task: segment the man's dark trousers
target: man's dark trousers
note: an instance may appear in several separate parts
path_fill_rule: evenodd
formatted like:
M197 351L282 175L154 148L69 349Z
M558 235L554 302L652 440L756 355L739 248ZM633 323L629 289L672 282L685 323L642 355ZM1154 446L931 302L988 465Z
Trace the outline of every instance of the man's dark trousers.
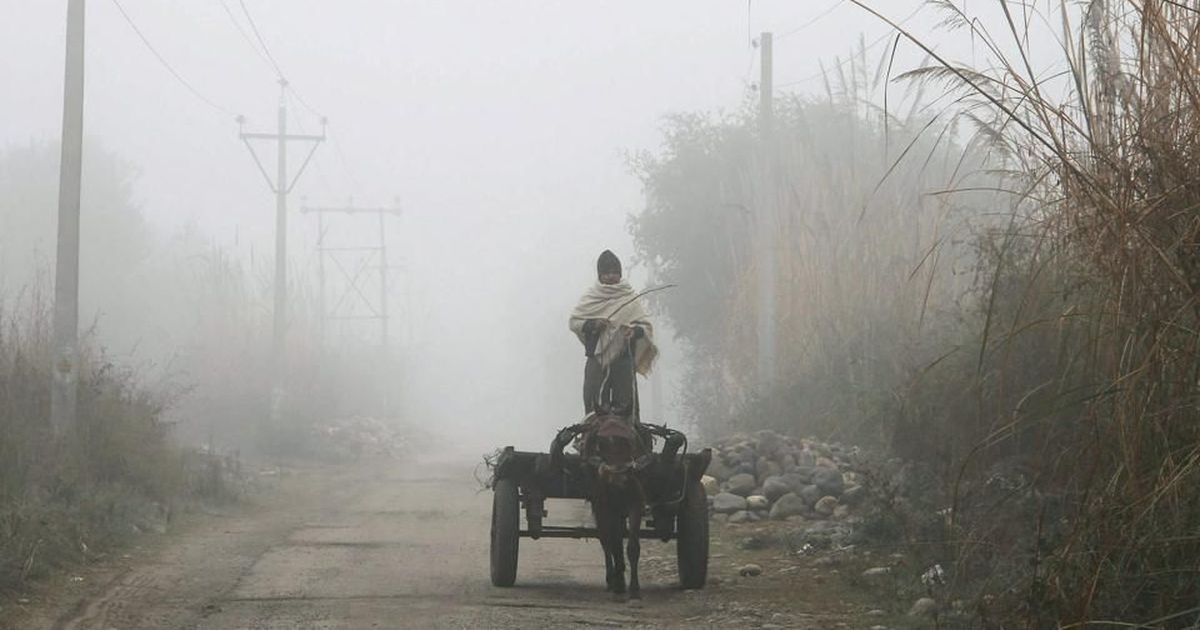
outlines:
M631 354L627 349L605 370L596 356L588 357L585 367L583 394L586 414L601 411L623 415L632 415L634 406L634 368Z

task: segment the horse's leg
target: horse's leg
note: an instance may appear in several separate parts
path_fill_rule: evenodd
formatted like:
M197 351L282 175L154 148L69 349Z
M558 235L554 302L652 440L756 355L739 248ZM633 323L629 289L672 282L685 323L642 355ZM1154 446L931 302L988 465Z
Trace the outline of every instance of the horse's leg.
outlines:
M610 516L611 530L611 546L613 561L614 586L613 591L618 597L626 592L625 569L625 563L623 551L623 519L619 510L612 510Z
M612 591L614 586L613 573L613 566L611 546L606 510L601 507L598 502L593 502L593 515L597 530L597 536L601 544L604 555L605 567L605 571L606 591Z
M605 558L605 571L606 591L612 592L614 590L614 583L612 555L607 537L604 537L601 541L602 548Z
M629 524L628 556L630 572L629 596L632 601L641 599L638 572L640 553L640 530L643 514L643 506L640 499L635 499L629 506L629 514L628 518Z

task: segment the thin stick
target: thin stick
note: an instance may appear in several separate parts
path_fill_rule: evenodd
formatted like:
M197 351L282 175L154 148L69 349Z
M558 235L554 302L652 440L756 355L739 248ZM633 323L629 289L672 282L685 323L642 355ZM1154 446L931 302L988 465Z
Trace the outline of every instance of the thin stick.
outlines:
M611 314L607 317L605 321L610 321L622 310L627 306L642 297L649 294L673 288L677 288L678 285L674 284L667 284L660 286L645 290L637 294L625 302L620 306Z

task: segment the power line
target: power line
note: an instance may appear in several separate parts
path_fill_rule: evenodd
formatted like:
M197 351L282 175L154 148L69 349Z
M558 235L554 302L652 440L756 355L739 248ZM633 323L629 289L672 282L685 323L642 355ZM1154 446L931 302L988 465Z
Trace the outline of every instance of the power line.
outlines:
M355 190L359 190L360 187L357 180L349 166L340 146L340 141L338 140L338 136L333 136L331 143L342 167L347 177Z
M754 49L757 45L752 33L752 0L747 0L746 26L747 32L746 46L750 52L748 63L742 81L744 85L749 86L751 83L751 73L753 69L755 59L757 55Z
M754 66L754 62L757 55L752 49L751 52L744 75L743 79L743 83L747 85L751 85L751 77Z
M893 37L894 33L887 33L856 53L848 56L829 68L812 74L799 79L780 84L776 87L781 88L795 85L813 80L827 75L829 71L840 69L855 58L859 54L872 50L885 41Z
M747 43L753 43L752 18L752 0L747 0L747 15L746 19L747 31Z
M316 110L294 89L289 82L287 88L290 93L294 96L298 103L315 116L324 119L324 115Z
M286 87L301 105L311 113L316 116L323 117L320 113L307 102L295 89L285 75L277 61L270 51L246 5L244 0L238 0L239 5L249 24L254 35L266 56L267 60L274 69L279 79L285 83Z
M798 26L779 35L775 36L775 40L777 41L798 33L806 28L810 27L834 12L844 4L844 0L836 0L833 4L822 11L817 15L806 22Z
M274 58L259 31L255 22L249 12L245 4L244 0L238 0L240 6L250 26L252 31L266 56L267 60L274 69L279 79L287 80L279 65Z
M807 82L825 76L830 71L840 69L855 58L857 55L851 55L833 65L830 69L817 72L799 79L776 85L775 88L782 88ZM874 49L880 44L892 38L895 34L892 29L856 53L861 54ZM902 25L912 20L920 11L922 7L919 7L898 23Z
M118 0L111 0L125 20L147 48L170 74L195 97L210 107L232 117L237 115L234 112L220 105L203 95L177 72L158 51L151 43L122 6Z
M256 56L269 66L273 66L271 62L262 51L254 42L238 20L236 18L225 0L220 0L220 4L233 25L246 43L255 52Z

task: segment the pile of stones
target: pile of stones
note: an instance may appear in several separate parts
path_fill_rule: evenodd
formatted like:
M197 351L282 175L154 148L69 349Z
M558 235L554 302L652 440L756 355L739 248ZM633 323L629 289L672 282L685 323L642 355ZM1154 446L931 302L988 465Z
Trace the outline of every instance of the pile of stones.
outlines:
M400 427L396 423L377 418L364 416L353 416L336 419L314 426L312 443L321 454L341 460L356 460L365 456L382 456L398 458L410 448L407 427Z
M866 495L859 475L854 469L855 449L809 439L798 439L766 430L749 435L739 434L718 440L713 446L713 457L703 481L710 500L712 518L733 523L757 522L765 519L782 520L847 520Z

